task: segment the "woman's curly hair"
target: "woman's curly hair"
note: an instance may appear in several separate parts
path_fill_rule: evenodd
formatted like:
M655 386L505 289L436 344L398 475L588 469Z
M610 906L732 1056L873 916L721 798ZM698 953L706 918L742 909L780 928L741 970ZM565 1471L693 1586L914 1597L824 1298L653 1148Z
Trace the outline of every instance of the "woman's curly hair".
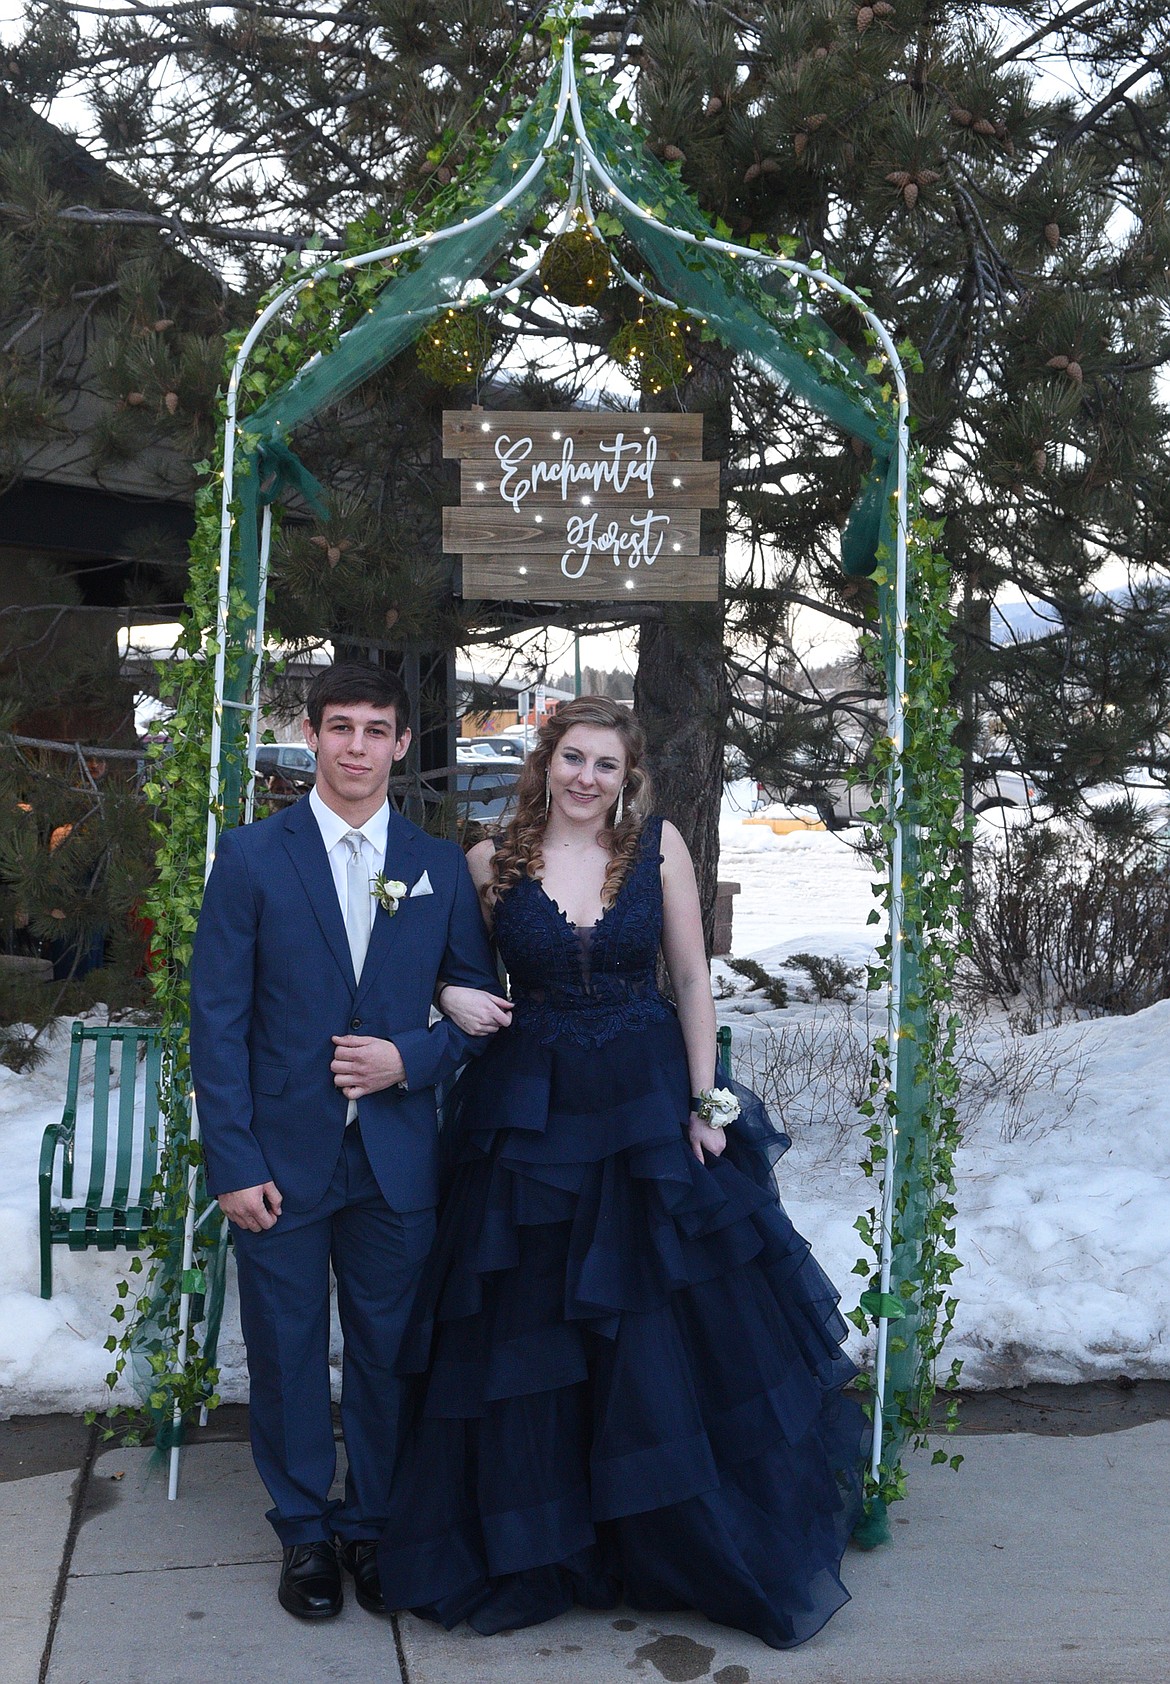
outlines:
M645 768L646 740L641 724L627 707L605 696L583 696L566 703L545 721L525 762L516 790L516 813L499 837L483 896L488 906L523 877L537 878L543 864L542 846L546 820L546 780L555 748L572 727L582 725L613 730L620 736L627 759L622 821L613 827L613 808L607 816L611 859L603 883L602 906L611 907L633 862L643 826L651 811L653 798L649 776Z

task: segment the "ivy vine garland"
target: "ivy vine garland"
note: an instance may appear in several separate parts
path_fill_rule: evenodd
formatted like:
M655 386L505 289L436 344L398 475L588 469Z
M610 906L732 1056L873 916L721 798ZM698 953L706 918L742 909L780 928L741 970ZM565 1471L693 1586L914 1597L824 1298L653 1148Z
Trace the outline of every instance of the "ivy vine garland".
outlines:
M474 381L483 371L491 352L493 340L489 329L480 312L469 310L447 310L425 328L416 343L416 356L421 372L438 385L453 387Z
M961 755L954 738L951 572L936 546L944 523L926 518L921 509L923 462L917 453L910 462L908 544L910 600L906 629L907 688L902 772L914 837L901 880L904 950L908 963L902 1034L916 1047L910 1092L897 1091L895 1051L885 1034L874 1039L869 1093L861 1105L869 1148L861 1168L879 1187L886 1166L885 1119L889 1117L903 1138L893 1199L892 1233L895 1259L903 1245L916 1248L915 1278L896 1281L897 1299L890 1304L880 1291L881 1217L876 1204L855 1223L869 1252L854 1267L868 1284L849 1320L867 1334L883 1313L889 1315L888 1363L914 1369L913 1385L887 1387L884 1418L898 1441L923 1449L940 1424L932 1419L941 1353L958 1309L950 1284L962 1263L956 1252L954 1161L961 1139L957 1102L955 967L967 944L960 851L963 836ZM888 919L892 890L894 743L887 734L877 739L863 778L871 787L871 804L864 816L874 860L880 871L871 923ZM880 671L893 638L893 582L884 564L872 576L879 589L877 624L862 640L862 656ZM883 1541L885 1506L905 1495L906 1475L900 1463L883 1461L877 1480L868 1479L871 1533L862 1542ZM892 956L888 932L869 971L868 988L882 992L890 986ZM955 1393L962 1363L955 1358L942 1382L943 1392ZM952 1396L941 1423L949 1433L957 1423L957 1400ZM958 1467L963 1458L938 1447L931 1461ZM863 1372L858 1385L872 1394L874 1376ZM917 1345L917 1365L908 1349L911 1340Z
M580 307L595 303L607 288L613 270L605 244L586 227L579 226L556 236L549 244L542 255L539 272L543 291L566 305Z

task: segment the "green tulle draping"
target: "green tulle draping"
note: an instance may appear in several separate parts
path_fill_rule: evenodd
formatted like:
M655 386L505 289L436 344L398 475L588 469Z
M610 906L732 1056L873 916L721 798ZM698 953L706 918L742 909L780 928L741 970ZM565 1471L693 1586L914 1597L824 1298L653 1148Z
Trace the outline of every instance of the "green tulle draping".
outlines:
M437 312L461 297L467 283L482 276L501 255L511 250L530 224L542 197L546 170L541 169L518 197L493 217L440 240L431 240L415 253L388 261L389 276L371 309L341 337L333 350L308 362L294 378L245 419L243 429L260 440L287 438L301 421L342 398L414 340ZM556 104L556 86L550 82L545 86L491 162L461 195L459 216L450 226L461 226L507 194L542 153Z
M496 216L387 263L388 279L369 310L340 337L332 350L311 358L292 379L240 420L235 482L238 510L233 547L233 583L238 583L244 610L231 630L235 644L254 644L259 583L259 519L261 508L285 490L294 490L319 517L325 513L325 492L287 443L299 424L340 400L414 341L426 325L516 242L530 224L543 192L546 169L541 168L525 190ZM542 155L556 102L555 83L546 85L491 162L461 196L459 226L505 196ZM241 800L245 720L232 704L244 700L250 677L246 662L237 662L226 678L220 803L227 823L233 822Z
M716 232L680 179L665 168L647 148L641 134L608 111L603 92L585 81L581 87L581 107L590 143L602 167L625 196L654 219L651 223L634 214L615 197L603 197L598 206L617 218L667 294L708 325L724 343L771 374L774 379L849 434L869 446L885 468L894 451L894 413L879 384L819 315L809 293L815 282L798 281L761 259L734 256L704 244ZM671 230L693 234L700 243L680 242ZM877 564L871 552L868 572Z

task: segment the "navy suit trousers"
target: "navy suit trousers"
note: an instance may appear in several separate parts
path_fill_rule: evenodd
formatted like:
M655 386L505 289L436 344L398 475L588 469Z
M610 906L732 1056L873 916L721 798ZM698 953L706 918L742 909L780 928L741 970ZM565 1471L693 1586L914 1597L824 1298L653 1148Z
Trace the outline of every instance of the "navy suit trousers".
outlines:
M392 1211L379 1189L356 1124L347 1129L336 1169L324 1198L310 1212L282 1215L269 1231L234 1230L242 1323L250 1376L250 1431L255 1464L274 1505L267 1515L283 1546L336 1537L345 1540L377 1538L384 1528L399 1431L402 1384L393 1371L420 1275L434 1236L434 1210ZM329 1500L336 1467L328 1364L331 1264L344 1342L341 1416L348 1466L343 1500Z

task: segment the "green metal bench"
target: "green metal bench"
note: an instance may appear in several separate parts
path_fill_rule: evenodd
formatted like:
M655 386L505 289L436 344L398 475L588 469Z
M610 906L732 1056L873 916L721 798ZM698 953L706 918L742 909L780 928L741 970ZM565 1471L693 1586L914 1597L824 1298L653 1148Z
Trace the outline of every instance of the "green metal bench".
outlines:
M158 1028L135 1026L95 1027L73 1024L67 1094L61 1122L50 1124L43 1135L39 1171L41 1297L52 1298L52 1246L65 1244L71 1251L140 1249L143 1229L151 1217L150 1188L158 1162L159 1102L162 1038ZM83 1198L74 1199L75 1154L78 1144L80 1107L82 1159L88 1148L88 1187ZM84 1054L93 1047L93 1099L80 1099ZM61 1158L58 1202L54 1202L55 1169L59 1151ZM118 1071L118 1090L112 1093L112 1062Z

